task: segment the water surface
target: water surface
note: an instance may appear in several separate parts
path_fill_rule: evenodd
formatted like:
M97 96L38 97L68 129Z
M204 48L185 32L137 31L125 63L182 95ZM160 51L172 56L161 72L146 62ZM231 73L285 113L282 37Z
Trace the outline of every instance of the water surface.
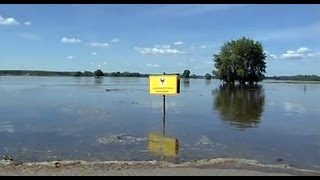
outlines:
M29 77L1 76L0 84L0 155L9 155L18 161L42 161L67 159L98 160L146 160L155 159L147 151L148 144L147 140L148 134L156 132L162 133L162 96L150 95L149 90L148 78L116 78L106 77L98 79L91 77ZM265 81L255 88L232 88L224 86L217 80L190 79L181 81L181 92L178 96L166 96L166 135L180 139L180 149L179 160L183 161L208 158L229 157L255 159L261 162L274 164L281 163L286 163L295 167L320 168L320 113L319 109L320 91L320 84L269 83ZM106 92L105 88L118 90Z

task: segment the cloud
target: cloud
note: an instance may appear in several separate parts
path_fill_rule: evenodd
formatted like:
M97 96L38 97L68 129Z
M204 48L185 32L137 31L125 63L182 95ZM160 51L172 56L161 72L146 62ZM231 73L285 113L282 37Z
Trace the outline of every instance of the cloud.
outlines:
M71 56L66 57L69 59L75 59L77 57Z
M302 59L309 56L309 57L314 55L312 54L314 53L309 53L311 50L309 48L305 47L300 47L302 48L298 48L296 51L290 50L286 51L286 53L284 53L279 57L282 59Z
M167 17L169 16L171 18L178 17L182 18L190 16L202 15L204 14L211 13L219 11L228 10L241 7L248 6L244 4L233 5L229 4L201 4L194 5L192 4L183 4L175 5L171 4L169 5L163 5L156 9L152 9L147 12L143 12L148 16L153 17Z
M298 49L297 52L298 53L302 53L302 54L310 52L310 51L311 50L306 47L302 47Z
M278 59L277 55L269 53L268 51L264 51L265 55L266 53L267 58L270 57L273 59Z
M274 59L278 59L278 57L276 55L272 54L269 55L269 56Z
M41 38L41 37L35 34L29 33L20 33L18 34L17 35L17 36L27 40L40 40Z
M155 64L147 64L148 67L159 67L161 65Z
M186 66L186 64L184 63L177 63L178 66Z
M90 42L92 43L89 43L89 46L95 47L99 47L104 48L102 47L107 47L110 45L107 43L94 42Z
M310 57L315 57L320 58L320 52L315 52L317 53L308 53L307 56Z
M181 41L177 41L179 42L175 42L172 44L176 45L180 45L185 44Z
M79 39L73 38L69 38L63 37L61 40L62 43L80 43L83 42Z
M199 47L203 49L207 48L207 46L203 45Z
M1 16L0 17L0 25L6 26L15 25L19 25L20 23L18 21L11 17L7 18L5 18Z
M277 59L290 60L298 60L310 58L320 57L320 52L312 52L312 50L306 47L301 47L296 50L287 50L286 52L279 55L276 55L271 53L267 51L264 51L265 55L266 53L267 58Z
M96 52L92 52L92 55L96 56L94 55L98 54Z
M107 62L103 62L103 65L107 65L108 63Z
M26 21L25 23L24 21L24 25L29 26L31 26L32 23L30 21Z
M283 59L302 59L302 55L301 54L293 53L284 53L286 54L282 54L281 57Z
M167 49L168 49L172 46L168 45L163 45L162 48Z
M168 49L172 46L168 45L164 45L160 46L161 45L156 45L153 47L157 48L161 48Z
M135 49L142 54L149 55L166 55L181 54L185 54L185 52L175 49L170 49L170 45L163 45L162 47L158 45L154 46L156 47L150 48L137 48L139 47L135 48Z
M115 43L121 41L119 39L115 38L110 41L113 43Z

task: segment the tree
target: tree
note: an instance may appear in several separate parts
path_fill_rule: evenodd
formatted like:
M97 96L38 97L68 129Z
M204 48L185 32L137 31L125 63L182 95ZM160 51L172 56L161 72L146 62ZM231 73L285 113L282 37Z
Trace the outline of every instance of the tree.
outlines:
M92 72L88 71L84 71L83 75L86 76L92 76Z
M197 75L196 74L192 74L192 75L188 77L191 78L196 79L197 77Z
M224 44L220 49L219 53L213 55L214 65L217 70L215 72L216 77L225 82L229 84L234 84L237 80L240 84L244 84L248 81L249 85L263 80L266 67L266 63L265 60L266 56L263 49L262 44L251 39L243 37L243 38L236 40L232 40Z
M82 75L82 72L78 71L77 72L73 72L72 75L72 76L76 76L77 77Z
M181 78L189 78L190 72L191 71L187 69L185 71L184 69L183 75L182 73Z
M94 71L95 76L100 77L100 76L104 76L103 70L102 72L99 68L98 70Z
M208 73L206 73L204 77L205 77L205 79L209 80L213 77Z

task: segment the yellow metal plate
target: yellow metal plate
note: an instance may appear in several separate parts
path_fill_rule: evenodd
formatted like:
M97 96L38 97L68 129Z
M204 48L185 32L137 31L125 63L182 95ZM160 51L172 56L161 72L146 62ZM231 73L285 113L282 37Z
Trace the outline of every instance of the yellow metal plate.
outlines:
M149 86L150 94L167 95L175 95L179 93L180 93L180 80L178 75L150 75L149 78Z

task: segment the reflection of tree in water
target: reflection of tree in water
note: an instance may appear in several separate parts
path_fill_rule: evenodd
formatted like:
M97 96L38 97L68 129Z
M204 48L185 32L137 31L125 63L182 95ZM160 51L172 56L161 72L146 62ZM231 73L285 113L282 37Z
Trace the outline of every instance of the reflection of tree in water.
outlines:
M94 77L94 83L95 85L99 85L103 83L103 78L99 77Z
M211 79L205 79L205 82L206 86L210 85L211 83Z
M248 86L237 86L221 85L220 87L213 91L213 95L215 95L214 108L220 112L220 115L223 120L226 121L240 129L254 127L260 123L260 119L263 111L265 99L264 91L260 85Z
M187 78L182 78L181 81L183 85L183 87L188 88L190 85L190 80Z
M81 83L82 78L80 76L76 76L75 78L74 76L74 82L78 84Z

